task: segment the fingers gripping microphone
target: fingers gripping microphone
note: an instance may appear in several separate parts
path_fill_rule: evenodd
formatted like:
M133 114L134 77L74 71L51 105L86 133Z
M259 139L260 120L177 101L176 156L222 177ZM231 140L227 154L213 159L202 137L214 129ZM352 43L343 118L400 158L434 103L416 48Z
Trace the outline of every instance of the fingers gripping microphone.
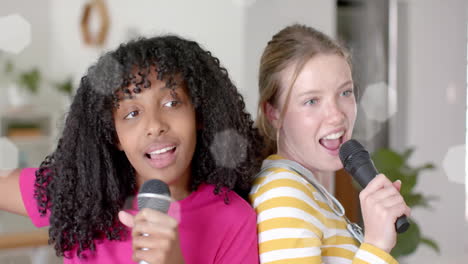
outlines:
M345 169L364 189L367 185L378 173L373 163L367 150L357 141L352 139L342 144L339 151L339 155ZM395 228L398 233L403 233L408 229L410 225L405 215L399 217L395 223Z
M167 214L170 204L171 200L170 195L170 191L166 183L156 179L152 179L145 182L142 186L137 196L138 202L138 207L140 211L144 208L149 208ZM146 264L146 261L140 261L139 264ZM142 248L142 250L149 250L146 248ZM143 234L143 236L148 236L148 234Z

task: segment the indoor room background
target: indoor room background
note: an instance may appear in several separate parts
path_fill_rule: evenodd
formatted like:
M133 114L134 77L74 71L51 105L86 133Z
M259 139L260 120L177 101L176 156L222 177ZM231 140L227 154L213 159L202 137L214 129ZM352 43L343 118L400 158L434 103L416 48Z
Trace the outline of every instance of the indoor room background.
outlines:
M419 227L423 241L399 259L401 263L464 264L468 262L468 214L466 198L466 160L465 149L467 126L468 0L180 0L69 0L0 0L0 171L18 167L37 167L45 156L53 150L63 125L63 121L81 77L89 66L103 53L135 37L171 33L196 40L218 57L243 95L249 112L255 117L258 97L257 74L261 52L272 35L284 26L298 22L314 27L340 40L352 53L356 85L362 92L355 135L373 154L383 149L406 158L404 154L409 149L413 151L404 162L409 169L431 164L418 172L411 198L424 197L425 204L413 207L412 217ZM30 264L61 263L47 243L47 230L36 230L27 218L0 212L0 263ZM355 191L340 189L341 174L324 183L341 198L356 200Z

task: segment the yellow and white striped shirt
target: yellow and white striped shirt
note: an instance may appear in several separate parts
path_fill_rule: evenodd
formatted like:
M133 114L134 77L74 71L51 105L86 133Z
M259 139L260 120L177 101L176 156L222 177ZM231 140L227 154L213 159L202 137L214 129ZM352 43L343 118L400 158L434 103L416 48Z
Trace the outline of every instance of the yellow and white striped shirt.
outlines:
M267 263L272 264L319 264L323 263L330 264L394 264L398 263L392 256L378 248L366 243L360 245L346 228L347 224L344 218L334 214L322 197L312 185L301 178L302 176L290 170L280 167L267 169L262 175L257 176L250 194L250 200L257 213L257 220L259 239L260 261L263 264ZM271 155L267 160L284 159L277 155Z

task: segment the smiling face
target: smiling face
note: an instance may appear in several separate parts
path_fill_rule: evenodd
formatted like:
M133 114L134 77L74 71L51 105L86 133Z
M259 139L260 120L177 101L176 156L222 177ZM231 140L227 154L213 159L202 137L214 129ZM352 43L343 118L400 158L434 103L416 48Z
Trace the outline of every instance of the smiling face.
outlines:
M281 73L281 86L278 99L274 106L270 104L266 105L267 116L275 128L279 129L278 148L278 154L298 162L317 174L324 171L335 171L343 167L338 155L340 145L351 138L356 116L356 103L353 91L353 82L350 68L347 62L342 56L318 54L308 61L304 66L292 88L286 111L282 123L279 118L284 107L295 65L291 65Z
M156 75L153 70L148 77L151 83L151 87L142 89L140 93L133 93L131 98L123 99L119 102L119 106L114 112L114 121L119 143L119 149L124 151L129 161L136 171L137 183L139 187L145 181L151 179L157 179L161 180L169 185L172 196L177 199L181 199L189 193L189 183L191 175L191 165L196 143L196 123L195 110L192 104L186 88L181 82L177 81L175 86L168 88L165 81L156 80ZM132 91L134 87L127 87Z

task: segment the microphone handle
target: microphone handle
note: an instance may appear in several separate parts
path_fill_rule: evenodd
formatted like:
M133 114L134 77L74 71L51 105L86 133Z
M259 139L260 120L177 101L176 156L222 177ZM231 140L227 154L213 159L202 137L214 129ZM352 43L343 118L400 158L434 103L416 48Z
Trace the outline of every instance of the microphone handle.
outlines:
M397 233L402 233L406 231L409 228L410 224L406 216L407 215L403 215L399 217L398 216L396 223L395 221L395 226Z
M354 178L364 189L367 185L378 173L371 159L370 162L366 162L366 163L361 165L357 170L352 173L353 178ZM398 217L395 223L395 228L397 233L403 233L409 228L410 224L406 216L402 215L402 216ZM369 177L368 175L374 175L373 177Z

